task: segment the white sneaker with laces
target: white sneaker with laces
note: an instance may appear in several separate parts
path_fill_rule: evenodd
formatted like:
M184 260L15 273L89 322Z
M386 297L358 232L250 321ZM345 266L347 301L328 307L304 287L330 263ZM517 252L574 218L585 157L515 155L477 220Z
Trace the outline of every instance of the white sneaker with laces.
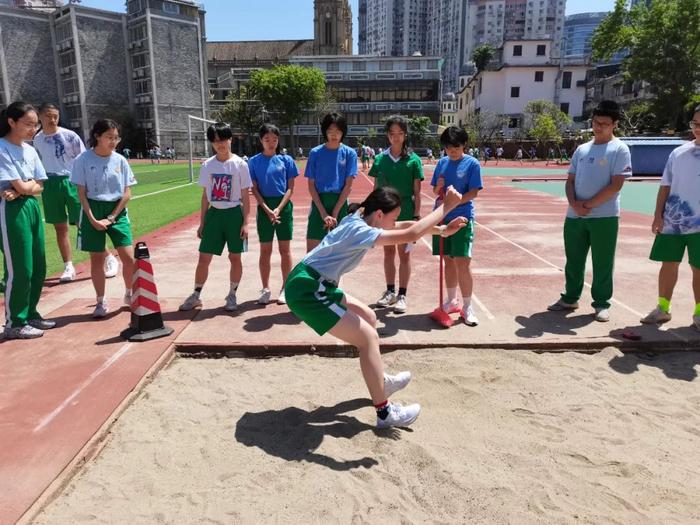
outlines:
M237 304L236 294L234 293L235 294L230 294L226 296L224 309L227 311L233 311L237 310L238 305Z
M261 294L257 301L257 304L266 305L270 303L271 295L271 291L267 288L263 288L260 293L262 293Z
M595 310L594 317L596 321L603 322L608 322L610 319L610 313L608 308L595 308Z
M104 300L97 303L93 312L92 315L93 318L102 318L107 315L109 310L106 300Z
M384 392L386 397L388 398L398 391L406 387L411 380L412 377L410 371L403 371L393 375L384 373Z
M379 307L386 307L395 303L397 299L396 293L388 290L386 290L381 297L375 304Z
M20 327L5 328L4 333L4 339L31 339L40 337L44 335L44 331L28 324Z
M407 309L407 304L405 295L397 295L397 298L393 309L395 313L405 313Z
M197 307L202 307L202 302L200 298L199 293L193 292L179 307L179 311L189 311Z
M278 295L277 304L282 305L286 304L286 299L284 289L282 289Z
M72 282L75 278L76 274L75 268L71 265L69 266L65 266L64 270L60 277L59 282L64 283L68 282Z
M460 310L460 316L468 326L476 326L480 323L471 305L470 305L465 309Z
M107 256L105 260L105 278L111 278L116 276L118 272L119 265L118 261L116 257L110 253Z
M579 306L578 302L572 303L566 303L561 298L555 302L547 307L547 310L552 311L561 311L574 310L578 308Z
M640 320L641 323L646 324L657 324L664 323L670 321L672 317L670 312L663 311L659 305L655 309L646 316Z
M395 403L389 403L389 412L386 419L377 418L377 428L386 428L394 426L403 427L408 426L416 420L420 412L421 408L419 404L412 404L404 407Z

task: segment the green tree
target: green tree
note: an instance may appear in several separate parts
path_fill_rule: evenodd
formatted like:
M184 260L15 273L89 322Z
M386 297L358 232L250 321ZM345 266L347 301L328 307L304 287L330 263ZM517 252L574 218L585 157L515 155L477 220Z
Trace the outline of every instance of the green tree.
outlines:
M643 101L632 104L622 112L621 118L618 126L622 135L631 135L640 133L647 130L655 130L656 126L657 118L651 102L647 101Z
M490 44L486 43L478 46L474 49L472 55L472 59L476 67L479 72L484 70L495 55L495 50Z
M325 78L322 72L316 68L293 65L281 65L268 70L257 70L252 72L249 87L251 93L263 104L267 111L275 114L281 125L288 127L291 141L292 152L295 148L294 126L301 122L306 112L313 112L319 103L324 101L327 95Z
M535 118L533 127L529 131L529 135L540 144L545 144L551 142L557 143L561 142L561 134L553 117L550 114L544 113L536 116Z
M642 2L629 10L626 0L616 0L615 8L603 21L596 30L592 40L593 60L606 60L616 52L627 50L629 54L622 64L628 79L648 82L654 94L654 113L667 125L673 128L684 127L684 106L695 93L700 81L700 40L697 35L700 27L700 0L653 0L649 6Z
M408 117L408 131L410 143L413 147L422 146L426 138L429 135L431 122L430 117L425 116Z
M253 138L257 133L263 122L263 108L262 103L258 100L253 98L247 86L242 86L237 92L233 91L227 96L226 103L221 109L214 114L214 118L219 121L230 123L232 127L240 129L246 135L246 150L249 154L254 150L253 145Z
M546 100L533 100L527 103L523 111L523 120L522 127L525 132L530 134L530 130L535 127L538 117L542 115L546 115L550 116L556 128L560 133L568 127L572 123L572 119L566 114L561 111L553 102Z

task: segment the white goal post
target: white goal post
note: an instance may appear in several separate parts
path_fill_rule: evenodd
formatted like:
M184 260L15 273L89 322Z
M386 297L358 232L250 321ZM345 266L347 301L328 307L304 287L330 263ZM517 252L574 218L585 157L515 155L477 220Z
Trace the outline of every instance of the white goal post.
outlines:
M205 123L211 124L215 124L217 122L215 121L191 115L187 115L187 124L188 142L189 164L189 179L190 183L194 182L193 152L192 133L192 120ZM204 140L204 146L206 149L206 140Z

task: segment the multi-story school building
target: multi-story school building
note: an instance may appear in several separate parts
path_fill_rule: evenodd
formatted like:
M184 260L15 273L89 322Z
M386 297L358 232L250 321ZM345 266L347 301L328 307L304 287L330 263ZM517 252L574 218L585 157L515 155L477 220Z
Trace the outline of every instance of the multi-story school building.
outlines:
M145 150L149 145L170 146L185 152L187 141L187 114L206 117L208 110L204 10L191 0L127 0L127 13L120 13L67 4L49 11L0 6L0 106L20 98L34 104L51 101L60 107L63 125L86 137L93 122L100 117L112 117L124 124L135 118L136 144L128 144L134 151Z

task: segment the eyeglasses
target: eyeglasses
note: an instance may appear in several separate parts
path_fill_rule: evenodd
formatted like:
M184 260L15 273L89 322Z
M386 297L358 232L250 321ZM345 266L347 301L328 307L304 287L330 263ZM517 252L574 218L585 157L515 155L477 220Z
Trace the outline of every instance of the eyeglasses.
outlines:
M609 127L613 126L613 122L602 122L595 119L592 120L592 124L593 126L602 127Z
M121 141L121 137L105 136L104 138L108 141L117 144Z
M689 124L689 128L692 129L700 129L700 122L694 121L690 121Z

